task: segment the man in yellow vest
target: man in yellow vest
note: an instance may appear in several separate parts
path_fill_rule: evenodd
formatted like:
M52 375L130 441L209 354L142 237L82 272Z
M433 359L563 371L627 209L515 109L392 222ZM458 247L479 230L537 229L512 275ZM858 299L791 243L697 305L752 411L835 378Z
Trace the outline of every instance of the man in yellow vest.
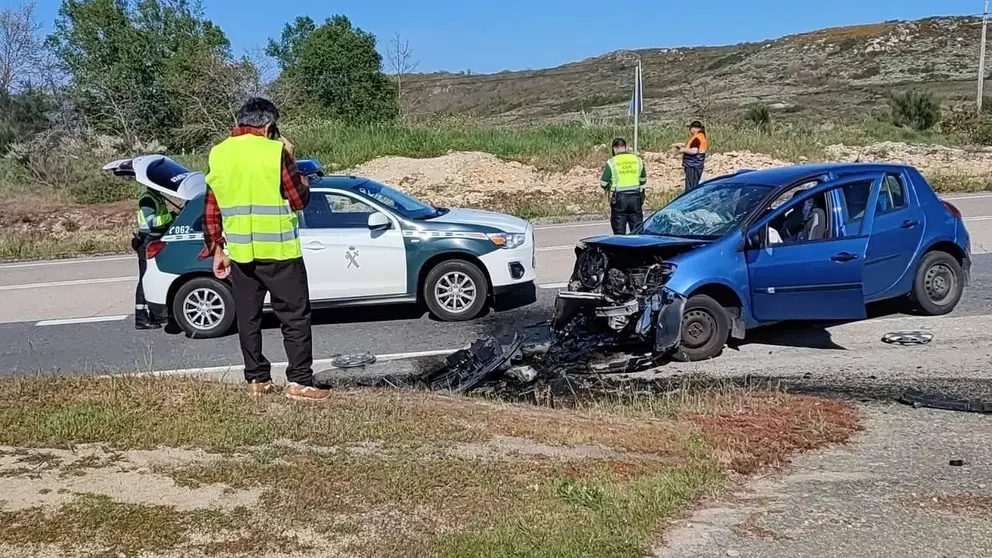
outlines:
M292 145L278 133L278 109L267 99L254 98L248 101L237 113L237 126L230 137L214 147L209 154L208 190L205 202L204 229L205 248L200 257L214 256L214 275L222 280L230 276L241 347L245 364L245 377L251 393L257 395L272 392L271 365L262 352L261 320L266 293L270 294L272 310L280 321L288 363L286 373L289 384L284 389L285 397L302 400L324 400L330 395L328 391L314 387L310 299L298 228L298 214L309 202L310 192L307 180L296 167Z
M149 312L143 289L143 276L147 267L147 247L150 242L162 237L169 229L175 217L168 207L165 195L143 186L138 202L137 218L138 230L132 241L132 248L136 251L138 259L139 275L135 295L135 328L139 330L157 329L163 326L162 321L154 319Z
M631 233L640 228L643 222L644 188L647 181L646 169L643 160L635 154L627 152L627 145L624 139L618 138L613 141L612 148L613 156L609 159L601 177L601 185L609 194L611 211L611 226L615 235L626 235L628 225Z

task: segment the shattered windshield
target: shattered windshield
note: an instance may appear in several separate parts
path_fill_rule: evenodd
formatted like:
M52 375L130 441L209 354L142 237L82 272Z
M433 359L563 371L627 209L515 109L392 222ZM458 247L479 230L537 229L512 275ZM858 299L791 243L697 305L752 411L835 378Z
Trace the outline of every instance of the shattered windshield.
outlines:
M719 238L741 223L745 216L767 195L771 188L763 185L727 183L716 183L699 187L680 197L656 213L645 223L644 234L664 236L707 239L712 238Z

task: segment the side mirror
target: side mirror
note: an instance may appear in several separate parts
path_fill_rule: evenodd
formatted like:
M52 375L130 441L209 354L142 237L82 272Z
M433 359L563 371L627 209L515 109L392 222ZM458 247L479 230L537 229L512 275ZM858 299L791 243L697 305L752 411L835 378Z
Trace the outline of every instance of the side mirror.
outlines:
M387 216L380 212L376 212L369 215L368 222L368 228L371 230L388 230L391 226L391 222Z
M744 245L744 250L759 250L762 246L762 229L752 230L745 236Z

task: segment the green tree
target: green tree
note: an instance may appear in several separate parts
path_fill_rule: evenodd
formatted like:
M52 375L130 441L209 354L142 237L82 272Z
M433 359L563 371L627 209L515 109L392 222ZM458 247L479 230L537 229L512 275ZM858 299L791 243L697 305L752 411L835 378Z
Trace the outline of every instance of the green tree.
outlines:
M286 24L278 42L272 39L269 40L265 53L277 61L281 70L286 70L295 64L305 43L317 29L315 22L309 17L297 17L292 24Z
M0 89L0 155L5 155L13 143L29 142L38 134L46 130L51 125L49 116L54 107L52 98L43 91L28 85L14 95Z
M206 77L205 72L234 71L245 61L232 61L228 39L220 29L204 17L202 7L197 0L139 0L135 5L127 0L63 0L49 43L72 80L69 91L73 101L97 130L128 138L155 138L176 146L190 138L172 136L175 131L189 124L188 118L200 119L200 113L207 110L206 120L215 121L218 108L191 102L190 84L202 83ZM223 88L228 80L218 79L215 87ZM202 133L195 141L203 141Z
M347 17L339 15L327 19L322 25L314 27L308 18L299 18L285 27L280 41L270 41L267 53L278 59L283 68L282 87L289 86L302 92L302 103L311 107L311 112L348 122L369 122L395 119L398 114L396 85L382 72L382 57L376 50L375 36L353 26Z

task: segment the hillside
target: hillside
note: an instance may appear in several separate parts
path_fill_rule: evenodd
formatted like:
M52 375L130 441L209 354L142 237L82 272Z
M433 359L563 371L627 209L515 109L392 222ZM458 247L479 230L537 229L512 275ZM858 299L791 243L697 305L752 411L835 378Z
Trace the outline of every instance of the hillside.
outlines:
M926 87L951 102L967 100L974 92L980 39L980 19L968 17L941 17L908 22L892 22L821 30L762 42L718 47L655 49L616 52L551 69L482 75L422 74L407 77L404 82L405 103L411 115L471 114L495 123L519 124L547 121L601 120L624 116L632 90L634 53L643 60L645 108L648 120L684 120L692 115L718 119L739 115L746 106L757 102L770 107L777 120L855 123L883 110L888 93L914 87Z

